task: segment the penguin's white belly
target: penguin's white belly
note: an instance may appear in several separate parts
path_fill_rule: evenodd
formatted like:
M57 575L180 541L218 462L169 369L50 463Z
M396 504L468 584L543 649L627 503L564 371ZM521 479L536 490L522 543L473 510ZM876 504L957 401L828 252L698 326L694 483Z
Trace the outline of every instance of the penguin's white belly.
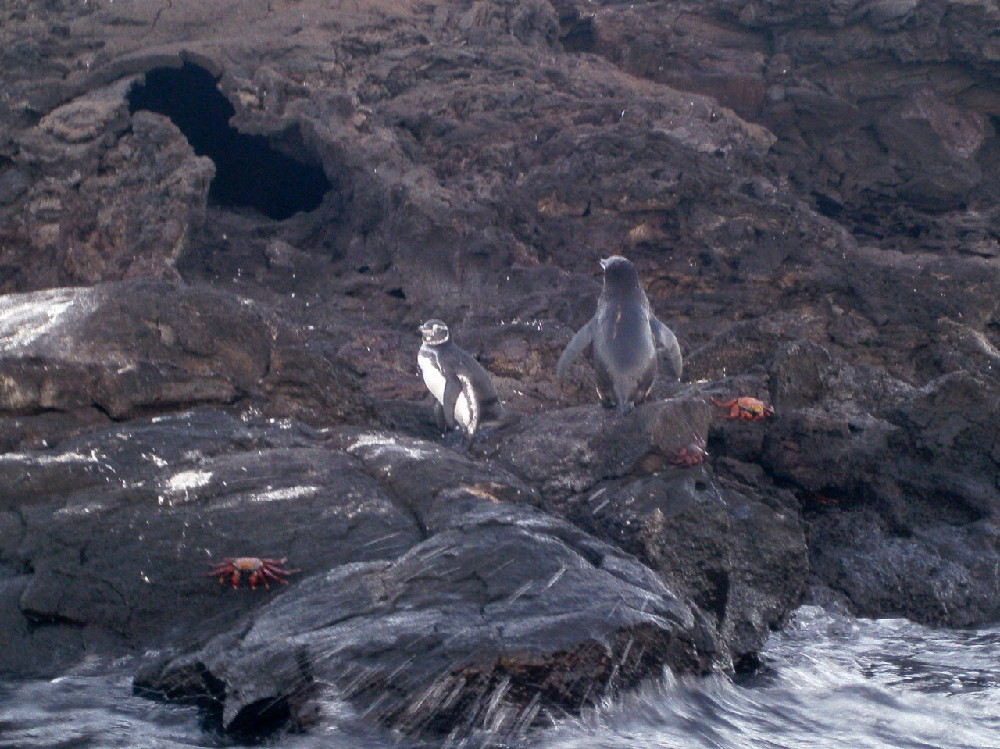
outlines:
M466 379L461 376L459 378L463 386L463 390L459 395L456 402L454 415L457 422L468 428L473 422L473 408L469 401L468 395L471 391L471 385Z
M424 383L437 400L438 402L443 404L446 380L443 374L438 368L437 363L432 357L422 354L418 358L418 362Z
M446 378L439 369L436 361L429 356L421 354L418 358L418 362L424 383L439 403L444 405L444 396L446 384ZM456 400L454 416L455 420L466 427L472 422L472 410L467 395L468 389L463 381L463 389Z

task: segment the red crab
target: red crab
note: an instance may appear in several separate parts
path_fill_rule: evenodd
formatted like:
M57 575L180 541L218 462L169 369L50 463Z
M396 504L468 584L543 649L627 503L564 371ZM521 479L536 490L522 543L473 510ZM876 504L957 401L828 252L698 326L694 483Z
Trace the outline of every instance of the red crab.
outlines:
M220 584L224 584L228 576L234 589L239 587L241 577L244 572L249 573L249 584L251 589L255 589L259 583L263 583L264 587L269 589L268 579L276 580L284 584L288 584L286 577L301 570L297 569L287 570L282 567L288 558L272 559L252 557L241 557L237 558L224 558L221 563L216 563L208 576L218 576Z
M743 396L735 398L728 401L720 401L713 397L711 399L712 403L729 411L725 418L732 419L754 421L767 419L775 413L773 407L756 398Z
M708 454L706 450L704 441L696 437L693 441L675 451L671 457L670 462L675 465L681 467L691 467L700 464L704 462Z

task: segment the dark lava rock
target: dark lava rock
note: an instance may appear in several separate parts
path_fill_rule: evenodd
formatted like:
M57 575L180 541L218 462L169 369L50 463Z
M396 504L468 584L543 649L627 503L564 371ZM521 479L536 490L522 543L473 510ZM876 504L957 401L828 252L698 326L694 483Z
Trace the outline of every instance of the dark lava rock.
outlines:
M747 119L764 125L778 138L768 160L800 186L801 192L818 210L889 246L903 248L915 237L941 251L997 256L996 203L999 193L996 118L1000 103L995 82L998 71L996 45L990 34L1000 18L996 4L985 0L961 3L798 0L753 0L635 5L558 0L563 42L575 50L597 53L634 74L679 89L711 96Z
M665 581L670 588L694 603L712 619L733 664L753 659L771 629L780 625L804 594L808 565L804 530L795 496L772 485L762 471L727 459L719 476L712 468L714 460L692 467L673 465L678 450L693 441L705 442L715 407L708 404L708 395L693 389L672 399L643 404L625 418L593 405L523 419L520 424L489 439L483 451L537 487L540 506L567 518L585 530L636 555ZM764 436L764 426L756 423L746 430Z
M776 367L777 402L782 414L773 427L763 461L776 476L797 485L807 511L813 572L822 582L843 593L858 615L902 615L926 623L960 626L991 621L1000 616L993 573L1000 561L996 521L1000 505L996 479L1000 469L994 426L1000 389L996 380L965 373L948 374L918 389L866 367L851 367L816 345L797 345L786 351Z
M297 724L308 723L323 699L348 699L364 714L406 734L463 735L485 729L500 735L519 734L553 711L576 711L668 667L699 674L718 667L724 656L708 618L679 598L649 569L615 547L595 539L566 522L507 499L532 494L516 478L431 443L374 432L332 432L330 440L358 459L409 512L427 538L398 558L386 553L384 562L348 564L297 582L233 633L221 635L200 650L153 664L137 677L137 689L154 694L218 704L223 725L230 731L255 733L268 729L276 714Z
M664 665L698 674L711 668L718 654L712 628L640 564L561 521L480 499L479 510L455 513L450 525L393 562L350 564L302 581L255 614L239 634L223 635L198 652L149 667L136 678L137 689L178 698L219 700L223 726L234 732L261 732L278 712L299 725L311 722L316 700L349 699L359 712L406 734L461 735L484 729L498 736L519 734L550 712L576 711L644 678L656 677Z
M247 302L207 289L200 290L148 282L77 289L59 289L25 295L8 295L3 298L2 318L6 324L0 333L8 376L1 410L13 414L36 413L45 409L65 411L95 406L117 420L151 409L202 402L231 403L257 389L269 366L270 337L266 322Z
M252 301L206 287L147 281L58 289L0 298L0 361L4 374L0 400L0 415L29 416L49 412L82 412L92 408L117 420L156 410L169 410L197 404L248 404L269 398L268 412L277 416L308 412L307 419L322 419L325 423L366 420L368 406L344 365L291 346L288 327L274 323ZM322 379L294 374L304 367L318 367L309 360L323 362Z
M996 552L1000 543L1000 529L992 519L957 523L925 521L912 530L901 530L867 507L822 515L810 524L813 570L821 581L843 595L851 608L862 616L899 616L939 626L971 626L999 618L1000 610L995 593L995 570L1000 558Z
M203 637L230 625L258 601L206 577L211 564L229 556L286 557L307 576L336 564L395 556L419 541L422 536L409 513L388 498L354 458L324 446L316 435L289 422L248 425L217 410L201 409L91 432L49 448L0 455L0 513L10 525L0 548L0 557L16 571L20 586L9 590L3 609L17 608L25 620L15 636L24 645L6 649L0 669L32 671L24 652L53 638L44 634L46 627L68 632L68 643L100 639L104 631L125 645L169 643L195 624ZM67 643L59 661L71 663L77 652Z
M996 6L991 1L739 0L628 5L616 2L338 3L173 0L169 3L22 3L0 10L0 291L0 591L0 622L16 639L1 658L9 675L54 674L84 655L171 648L138 682L171 698L204 698L232 730L324 719L313 708L344 697L376 719L414 734L496 728L515 734L547 710L576 709L669 665L687 671L752 667L761 643L810 589L859 613L965 626L997 619L1000 360L998 181ZM595 307L600 258L618 252L635 261L654 310L680 337L689 383L658 383L652 401L622 420L597 408L585 364L564 384L553 373L560 350ZM416 367L417 323L445 318L458 340L492 372L514 423L480 438L467 456L441 447ZM301 571L279 590L234 591L201 574L221 555L285 556ZM767 422L730 422L706 399L756 395L777 408ZM682 469L671 458L697 437L707 443L708 462ZM322 193L281 189L290 164Z
M698 438L705 442L710 408L704 399L696 396L644 403L624 417L597 405L576 407L523 418L513 427L484 438L484 444L478 449L484 457L500 462L537 487L545 501L553 506L590 489L603 480L654 473L669 465L677 450Z
M133 81L127 79L105 88L91 91L49 112L19 143L19 163L35 175L43 174L24 195L24 220L21 226L28 243L10 246L4 260L20 289L66 284L87 284L133 278L177 279L176 262L187 251L193 229L203 222L206 196L216 168L210 160L196 155L183 135L167 118L146 112L129 115L125 97Z

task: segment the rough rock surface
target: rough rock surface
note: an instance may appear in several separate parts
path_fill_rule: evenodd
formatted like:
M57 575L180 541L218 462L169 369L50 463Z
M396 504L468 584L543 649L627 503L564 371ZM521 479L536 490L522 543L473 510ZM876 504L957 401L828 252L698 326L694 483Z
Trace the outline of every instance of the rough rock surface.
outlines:
M272 319L250 300L201 286L144 281L50 290L0 296L0 358L5 364L0 380L0 414L27 417L44 413L71 415L86 420L94 410L115 421L150 412L206 403L264 409L279 408L286 415L301 415L310 421L363 423L371 410L346 363L312 354L299 343L300 333ZM322 381L301 374L311 366L322 371ZM17 440L18 428L8 429L7 441Z
M391 438L381 433L346 434L347 451L391 484L394 498L404 501L428 538L393 561L344 565L301 584L254 614L250 628L218 637L196 653L152 665L136 679L140 690L220 701L223 726L232 731L259 730L260 724L284 713L297 724L309 723L308 697L325 688L356 703L365 714L408 734L465 734L478 729L508 734L522 731L553 708L575 710L657 674L664 664L683 672L703 673L715 667L721 654L712 626L704 615L675 596L651 570L614 547L596 540L564 521L508 503L500 497L527 494L511 478L456 457L429 443ZM419 472L426 489L412 492L392 481L392 475L406 475Z
M1000 163L997 8L990 0L721 0L638 4L491 0L446 3L204 0L4 3L0 16L0 406L0 623L15 641L0 657L5 676L56 675L86 655L162 650L136 682L148 691L204 703L233 731L324 721L324 701L346 699L401 732L520 731L550 710L573 710L669 666L688 671L753 668L762 641L804 597L839 601L858 614L963 626L999 619L1000 315ZM553 365L573 332L593 313L602 257L618 253L636 262L655 311L680 337L687 382L657 384L652 401L623 420L598 408L588 364L556 382ZM442 444L415 366L419 322L439 316L492 374L515 423L483 436L463 455ZM298 571L287 588L236 592L203 575L212 559L240 555L285 556ZM759 396L777 408L767 422L727 421L710 397ZM689 469L672 464L677 449L702 440L709 459ZM506 553L509 577L490 566Z
M1000 248L997 226L998 170L997 118L1000 113L1000 91L996 83L1000 52L994 32L1000 17L996 4L987 1L919 0L840 1L744 0L705 3L675 2L637 5L559 0L562 39L575 50L593 52L646 79L712 96L747 119L764 125L778 138L769 160L793 181L800 195L821 212L843 223L865 240L900 249L931 248L936 251L996 257Z
M288 421L247 424L214 408L203 408L91 431L48 448L5 453L0 459L0 502L7 527L0 557L17 572L6 587L5 606L16 606L24 619L14 631L25 647L10 647L3 656L3 670L42 673L74 662L94 638L115 637L124 645L172 641L197 620L200 637L231 623L255 602L205 576L212 562L237 556L288 557L306 574L353 561L380 559L402 552L422 537L410 514L394 504L348 455L331 453L311 431ZM37 663L32 643L50 640L45 631L61 630L68 641Z

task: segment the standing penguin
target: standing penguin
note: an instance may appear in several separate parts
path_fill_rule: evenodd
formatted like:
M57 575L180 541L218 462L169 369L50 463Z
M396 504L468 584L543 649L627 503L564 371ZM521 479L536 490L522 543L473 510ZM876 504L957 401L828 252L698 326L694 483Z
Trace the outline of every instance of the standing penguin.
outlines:
M479 426L485 421L498 421L504 413L489 374L474 358L451 341L448 326L443 322L432 318L419 327L423 340L417 358L423 379L436 400L434 409L439 428L449 431L459 427L470 443Z
M625 414L649 395L657 372L656 342L666 350L674 378L679 379L682 373L682 358L679 345L673 332L653 314L647 297L641 286L637 270L629 260L619 255L600 260L604 273L604 283L595 314L588 323L575 334L558 361L557 374L561 379L568 368L587 346L591 344L598 394L604 407L617 407L620 413Z

